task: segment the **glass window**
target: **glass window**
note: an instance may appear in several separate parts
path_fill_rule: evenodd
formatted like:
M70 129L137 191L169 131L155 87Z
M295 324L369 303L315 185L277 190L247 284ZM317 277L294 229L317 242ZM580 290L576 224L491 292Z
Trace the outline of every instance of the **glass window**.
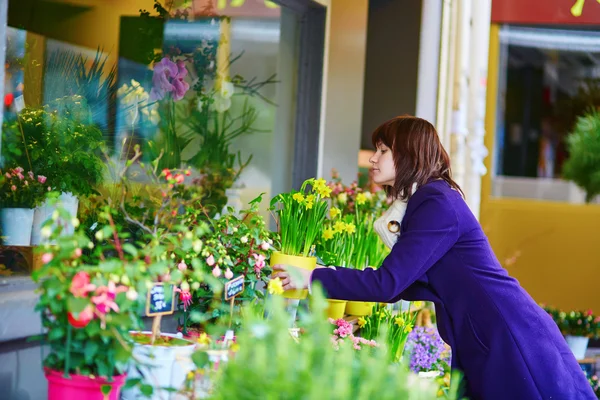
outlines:
M264 215L270 198L277 193L291 188L294 168L297 93L302 17L309 1L285 2L293 8L281 7L270 1L165 1L142 0L111 2L32 2L23 7L20 0L9 0L6 43L5 84L0 166L4 169L19 166L47 176L47 184L57 191L74 194L82 223L88 223L85 216L94 212L92 189L109 198L119 170L134 153L137 145L142 151L141 161L147 163L158 158L158 172L164 168L191 167L190 184L199 185L214 197L214 213L220 212L225 204L241 207L263 192ZM134 166L130 178L141 184L147 182ZM106 167L100 174L90 156L97 156ZM59 168L52 167L79 157L85 161Z
M505 26L501 29L500 38L501 46L497 108L496 143L493 172L493 185L492 192L494 196L525 198L581 203L585 198L585 193L573 183L562 179L562 166L568 155L565 138L572 129L578 116L582 115L591 107L600 106L600 34L592 30L581 30Z

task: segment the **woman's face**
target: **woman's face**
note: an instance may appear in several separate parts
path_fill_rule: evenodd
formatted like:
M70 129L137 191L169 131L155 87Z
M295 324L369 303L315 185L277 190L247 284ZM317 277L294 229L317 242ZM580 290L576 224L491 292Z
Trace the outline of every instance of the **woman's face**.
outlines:
M378 185L382 186L384 185L393 186L395 182L395 178L396 174L394 162L391 149L381 142L377 147L375 154L371 156L369 160L372 165L373 177L373 181Z

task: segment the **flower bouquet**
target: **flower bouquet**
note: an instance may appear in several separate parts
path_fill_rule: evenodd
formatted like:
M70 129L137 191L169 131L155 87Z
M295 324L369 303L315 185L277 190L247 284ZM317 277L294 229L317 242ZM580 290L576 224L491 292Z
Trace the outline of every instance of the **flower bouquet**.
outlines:
M41 175L36 175L30 171L26 173L22 167L17 167L3 171L0 169L0 202L1 206L0 215L0 222L5 245L15 245L26 246L30 245L34 214L34 208L43 202L47 193L46 185L46 177Z
M595 316L591 310L583 311L571 311L567 312L543 305L544 310L551 316L564 336L569 346L577 359L583 359L587 350L589 338L598 338L600 335L600 316Z
M309 270L313 270L316 266L316 259L313 255L317 239L325 220L328 206L326 199L330 196L331 190L326 184L325 180L312 178L305 181L301 187L300 191L293 191L275 196L271 201L270 210L275 212L281 241L281 252L274 252L271 258L271 264L278 264L291 265ZM290 290L283 293L284 297L298 299L306 298L307 290Z

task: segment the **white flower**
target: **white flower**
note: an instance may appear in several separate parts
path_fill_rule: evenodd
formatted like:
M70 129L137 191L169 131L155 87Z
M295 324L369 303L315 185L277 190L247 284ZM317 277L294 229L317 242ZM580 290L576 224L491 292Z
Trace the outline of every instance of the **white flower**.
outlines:
M48 238L50 237L52 233L52 229L48 226L41 228L41 236L44 238Z
M130 301L134 301L137 299L138 295L138 294L135 289L131 288L126 292L126 296Z
M342 204L346 204L347 200L347 194L344 192L339 194L337 200Z
M214 100L213 107L218 113L222 113L228 110L231 106L231 99L229 98L221 97L223 96L216 94Z
M74 228L76 228L80 225L80 221L76 218L72 218L71 223L72 224Z
M204 104L202 100L198 99L197 106L197 110L200 112L202 112L203 106Z
M248 242L248 240L247 236L244 236L240 239L243 244L244 242L244 244Z
M105 238L104 237L103 231L100 231L96 232L95 236L97 240L101 241Z
M235 92L235 88L234 84L228 81L222 81L221 86L220 95L225 99L230 99L234 93Z
M202 247L202 241L198 239L193 242L193 248L194 252L199 253L201 251Z

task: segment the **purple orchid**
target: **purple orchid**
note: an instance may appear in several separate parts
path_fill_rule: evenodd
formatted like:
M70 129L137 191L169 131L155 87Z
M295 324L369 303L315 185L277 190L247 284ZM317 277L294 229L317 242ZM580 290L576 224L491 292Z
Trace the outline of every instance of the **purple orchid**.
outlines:
M185 80L188 73L184 61L181 60L175 63L166 57L154 66L153 80L153 87L151 90L150 97L151 101L161 100L170 93L173 101L179 101L184 97L190 86Z

